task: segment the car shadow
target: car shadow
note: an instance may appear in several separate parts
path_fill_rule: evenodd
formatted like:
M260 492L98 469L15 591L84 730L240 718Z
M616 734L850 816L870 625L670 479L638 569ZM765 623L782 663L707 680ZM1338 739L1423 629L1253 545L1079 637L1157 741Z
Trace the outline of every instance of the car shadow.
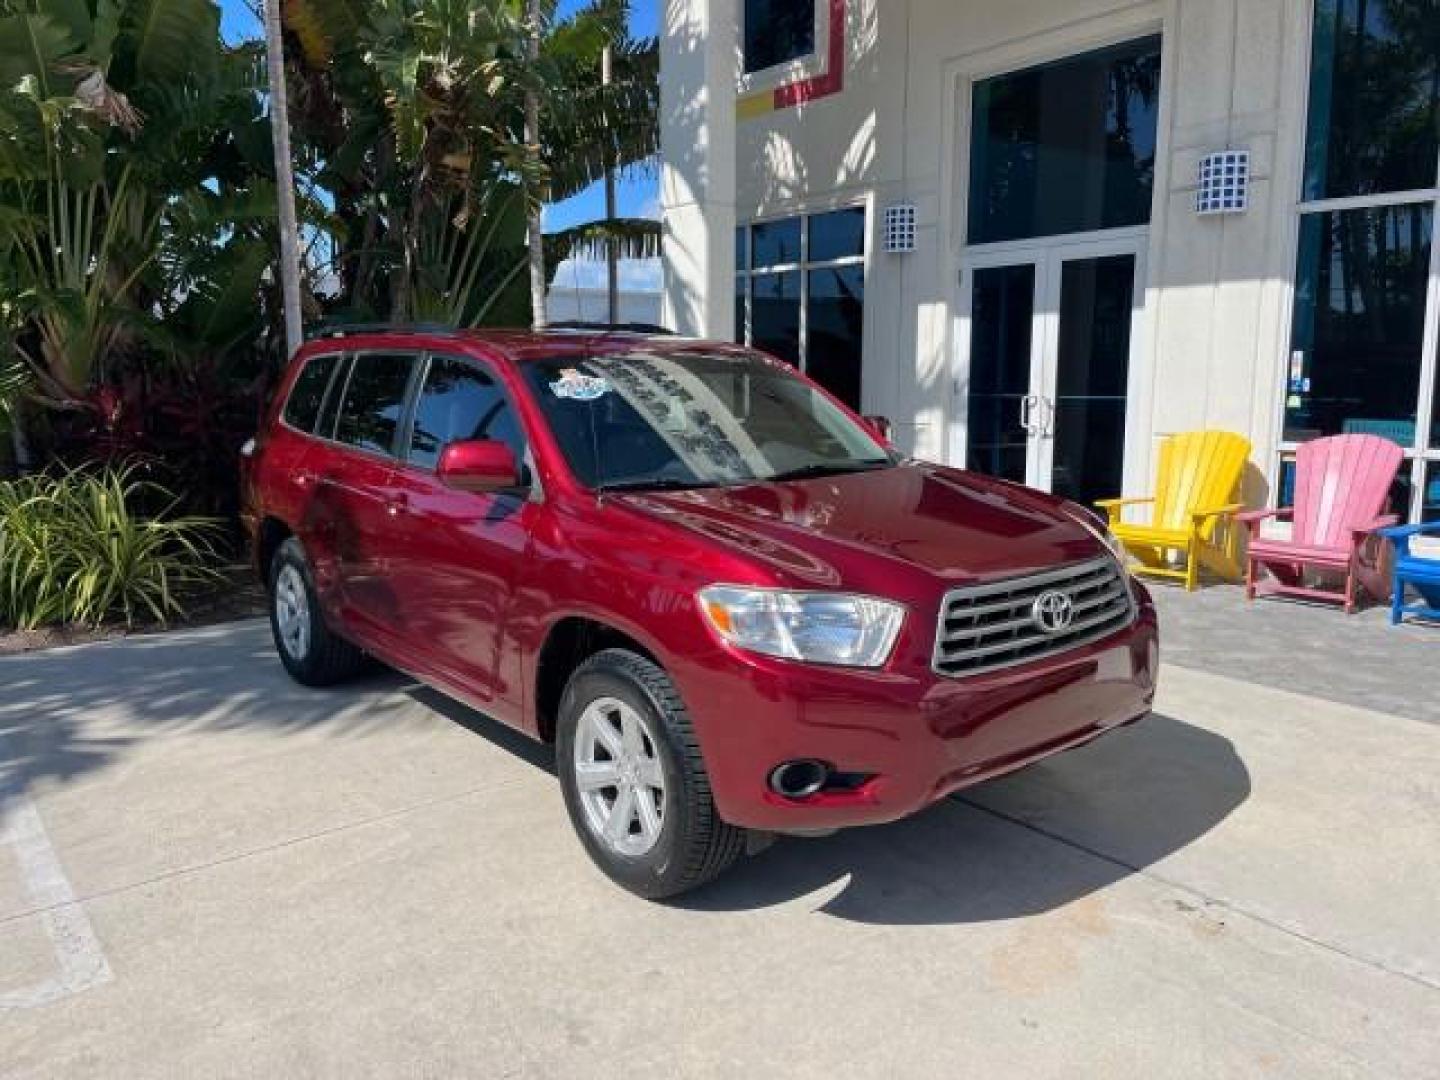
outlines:
M528 735L469 707L425 685L415 684L406 688L404 692L417 703L489 742L499 749L554 777L556 773L554 750L553 746L537 741Z
M867 924L924 925L1006 920L1051 911L1091 895L1182 850L1214 828L1247 799L1251 789L1249 773L1229 740L1175 718L1157 714L1088 746L947 799L923 814L889 825L845 831L823 839L782 839L758 856L744 861L707 888L674 903L692 911L735 912L801 902L834 917Z
M1180 851L1208 833L1250 797L1250 774L1229 739L1160 713L1081 748L954 796L921 814L889 825L843 831L821 839L782 838L758 855L743 860L710 886L669 903L694 912L741 912L800 902L836 918L868 924L925 925L1007 920L1054 910L1089 896ZM411 699L549 775L555 775L554 749L427 687L412 685L404 690Z

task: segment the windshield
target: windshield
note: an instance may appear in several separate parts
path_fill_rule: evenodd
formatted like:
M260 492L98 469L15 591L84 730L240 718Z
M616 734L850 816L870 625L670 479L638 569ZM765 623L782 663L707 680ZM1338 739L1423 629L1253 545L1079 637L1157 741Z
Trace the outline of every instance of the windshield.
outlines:
M610 490L712 487L891 467L895 460L873 437L816 389L781 366L758 356L645 353L621 356L541 361L523 365L531 388L575 475L587 487Z

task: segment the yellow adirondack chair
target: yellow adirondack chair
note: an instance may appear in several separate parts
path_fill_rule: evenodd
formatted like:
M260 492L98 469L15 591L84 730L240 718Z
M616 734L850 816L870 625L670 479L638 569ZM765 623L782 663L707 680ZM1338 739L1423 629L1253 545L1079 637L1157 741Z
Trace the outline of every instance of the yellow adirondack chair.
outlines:
M1232 517L1243 507L1235 498L1251 448L1250 441L1237 434L1220 431L1202 431L1172 435L1161 445L1155 497L1144 499L1110 499L1095 504L1108 513L1111 530L1140 565L1133 568L1139 573L1182 579L1188 591L1197 589L1202 566L1231 581L1240 579L1239 534ZM1149 524L1132 524L1121 520L1126 506L1153 505ZM1172 552L1183 555L1183 567L1175 569Z

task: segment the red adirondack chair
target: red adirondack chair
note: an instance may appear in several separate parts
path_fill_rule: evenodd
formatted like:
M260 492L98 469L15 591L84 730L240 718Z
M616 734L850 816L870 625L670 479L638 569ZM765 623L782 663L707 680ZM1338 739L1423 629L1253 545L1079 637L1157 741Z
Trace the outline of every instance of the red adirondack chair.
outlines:
M1238 514L1249 531L1247 597L1253 601L1258 591L1343 602L1347 613L1354 613L1361 588L1377 598L1384 596L1385 582L1371 551L1379 547L1368 543L1376 530L1396 524L1399 518L1381 515L1403 459L1403 451L1395 442L1372 435L1344 435L1311 441L1298 449L1294 508ZM1343 593L1306 585L1307 569L1344 573L1345 585ZM1294 521L1293 534L1289 540L1262 538L1259 525L1271 518ZM1262 566L1271 578L1263 584L1258 581Z

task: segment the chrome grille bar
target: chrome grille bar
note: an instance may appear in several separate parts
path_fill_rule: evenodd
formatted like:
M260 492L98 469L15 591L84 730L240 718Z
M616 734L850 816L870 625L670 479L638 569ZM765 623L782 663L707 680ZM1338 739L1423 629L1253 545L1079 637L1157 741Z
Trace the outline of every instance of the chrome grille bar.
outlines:
M1118 563L1109 557L1048 572L954 590L947 594L942 605L933 660L934 669L941 675L959 678L986 673L1053 656L1094 641L1130 626L1136 615L1131 590ZM1044 630L1032 615L1037 599L1052 592L1060 593L1070 601L1071 623L1057 633Z

